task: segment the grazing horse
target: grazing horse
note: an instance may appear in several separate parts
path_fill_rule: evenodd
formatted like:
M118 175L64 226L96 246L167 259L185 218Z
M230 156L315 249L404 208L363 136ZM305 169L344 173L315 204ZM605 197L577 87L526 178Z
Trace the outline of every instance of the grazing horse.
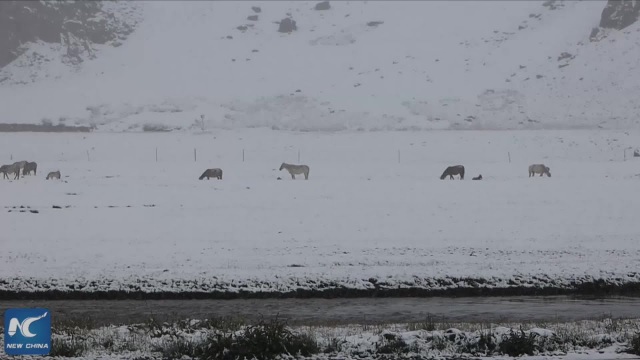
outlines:
M0 168L0 173L3 173L3 179L5 178L9 179L9 178L8 174L12 174L11 173L15 174L14 179L15 180L19 179L20 173L20 165L17 163L15 163L11 165L2 165Z
M543 164L531 164L528 169L529 173L529 177L533 176L537 173L539 173L541 177L545 174L549 177L551 177L550 170L551 169Z
M476 177L473 177L472 180L481 180L483 179L481 174Z
M213 169L208 169L204 171L202 175L199 178L200 181L206 177L208 181L211 178L216 178L220 180L222 179L223 171L219 168L211 168Z
M46 180L53 179L60 179L61 177L60 171L59 170L54 172L49 172L49 173L46 178Z
M36 175L37 165L37 163L35 162L28 162L24 165L23 170L23 176L31 173L32 171L34 175Z
M283 171L281 170L285 169L289 172L293 179L295 180L295 175L300 174L304 174L305 178L305 180L308 180L310 168L306 165L296 165L284 163L282 163L280 169L278 170Z
M454 179L454 175L458 175L460 176L460 180L463 180L465 171L464 166L460 165L455 165L457 166L451 166L447 167L439 179L444 180L448 174L449 178L450 176L450 179Z

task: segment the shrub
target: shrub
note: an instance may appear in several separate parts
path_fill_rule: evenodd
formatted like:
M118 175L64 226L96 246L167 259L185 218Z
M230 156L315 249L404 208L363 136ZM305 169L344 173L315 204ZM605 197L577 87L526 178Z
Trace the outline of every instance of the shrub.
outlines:
M319 348L314 338L307 334L296 334L287 329L285 323L276 319L267 323L262 320L256 325L250 325L238 332L226 333L220 332L209 336L200 348L201 352L196 352L196 356L202 359L241 359L245 358L272 359L279 355L286 354L308 356L319 352Z
M500 353L513 357L524 355L533 355L536 348L536 336L533 332L527 336L524 331L521 329L518 331L511 330L509 334L504 334L500 346Z
M85 350L85 346L82 341L80 341L75 337L73 336L69 339L52 338L50 356L71 357L78 357L82 355Z
M636 333L629 342L628 352L633 354L640 355L640 333Z
M376 343L376 352L380 354L397 354L406 353L410 350L408 345L402 338L395 334L386 333L382 335L380 343Z
M181 358L186 355L191 358L198 358L204 351L203 347L203 343L199 343L183 339L178 339L178 340L167 342L165 342L156 348L156 351L162 352L163 358L168 359L177 359Z

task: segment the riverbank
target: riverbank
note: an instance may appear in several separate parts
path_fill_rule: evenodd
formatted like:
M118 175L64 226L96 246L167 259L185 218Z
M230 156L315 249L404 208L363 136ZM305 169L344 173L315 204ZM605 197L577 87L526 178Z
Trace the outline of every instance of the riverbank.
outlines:
M99 289L115 286L116 281L92 282L84 286L74 284L68 287L55 280L50 281L15 279L0 279L0 300L175 300L198 299L293 299L319 298L329 299L333 298L440 297L548 296L561 295L604 296L632 296L640 294L640 282L632 281L624 283L599 279L578 281L563 284L560 280L558 286L522 285L515 284L507 287L492 287L487 282L467 281L464 286L456 279L447 279L438 281L444 286L429 288L422 287L388 288L377 286L367 289L339 287L310 290L312 283L302 289L284 292L272 291L250 291L234 288L227 291L211 290L212 286L206 283L201 285L196 282L185 282L184 288L171 289L170 291L155 290L163 287L156 287L139 280L136 288L104 291ZM243 288L251 288L247 285Z
M241 319L228 318L186 319L174 322L159 322L153 318L144 323L93 328L87 319L53 323L53 355L81 359L87 358L120 359L143 358L147 359L178 358L188 359L249 357L294 359L462 359L477 358L490 359L523 356L532 359L637 359L640 348L639 319L619 319L605 318L575 322L479 323L455 323L428 318L415 322L400 324L334 326L290 326L276 317L248 323Z

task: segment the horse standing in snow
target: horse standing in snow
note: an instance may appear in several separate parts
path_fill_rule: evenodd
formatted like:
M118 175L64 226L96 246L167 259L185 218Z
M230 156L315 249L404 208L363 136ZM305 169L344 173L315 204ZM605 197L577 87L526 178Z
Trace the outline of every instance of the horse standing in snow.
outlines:
M309 166L305 165L296 165L284 163L282 163L280 169L278 170L283 171L281 170L285 169L289 172L293 179L295 180L295 175L300 174L304 174L305 178L305 180L308 180L309 173L310 169Z
M444 180L449 175L450 179L454 179L454 175L459 175L461 180L465 179L464 178L465 171L464 166L460 165L455 165L457 166L451 166L447 167L439 179Z
M545 174L549 177L551 177L550 170L551 169L543 164L531 164L528 169L529 173L529 177L531 177L539 173L541 177Z
M37 165L37 163L36 162L28 162L24 165L23 170L23 176L29 174L29 176L32 171L34 175L36 175Z
M10 179L9 178L8 174L15 174L14 176L14 180L15 180L19 179L20 173L20 167L19 163L15 163L11 165L4 165L0 166L0 173L4 174L3 175L3 179L4 178Z
M206 177L208 181L211 178L216 178L220 180L222 179L223 172L222 169L218 168L211 168L213 169L208 169L204 171L204 172L199 178L199 180L201 180L205 178Z
M29 162L27 161L18 161L20 162L16 162L11 165L17 165L19 167L19 171L21 171L25 168L23 167Z

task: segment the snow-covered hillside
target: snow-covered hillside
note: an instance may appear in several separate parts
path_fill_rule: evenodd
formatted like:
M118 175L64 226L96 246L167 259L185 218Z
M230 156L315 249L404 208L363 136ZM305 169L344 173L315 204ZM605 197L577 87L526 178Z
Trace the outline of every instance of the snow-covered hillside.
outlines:
M314 10L315 2L221 2L217 1L169 2L133 2L125 11L142 16L137 28L121 46L98 48L96 58L73 67L62 65L60 50L50 46L32 45L44 59L38 66L20 66L36 50L30 50L0 71L0 107L3 111L2 123L37 123L46 122L97 126L104 131L139 131L146 128L185 129L263 127L293 130L525 129L536 128L635 128L639 127L637 95L640 90L640 26L637 22L621 30L605 29L592 32L599 24L605 1L530 2L332 1L328 10ZM296 21L297 31L280 34L277 22L289 17Z

